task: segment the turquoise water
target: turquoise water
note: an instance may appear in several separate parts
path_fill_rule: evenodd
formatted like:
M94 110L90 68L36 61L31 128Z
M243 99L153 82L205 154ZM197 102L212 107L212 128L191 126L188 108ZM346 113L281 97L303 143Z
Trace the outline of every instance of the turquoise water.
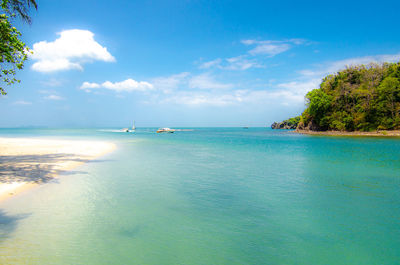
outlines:
M53 181L4 202L0 203L0 264L308 264L400 264L400 138L329 137L300 135L285 131L274 131L264 128L199 128L189 132L177 132L173 134L155 134L153 129L139 129L135 135L90 129L63 130L39 129L0 129L0 136L109 140L117 143L117 150L92 162L83 165Z

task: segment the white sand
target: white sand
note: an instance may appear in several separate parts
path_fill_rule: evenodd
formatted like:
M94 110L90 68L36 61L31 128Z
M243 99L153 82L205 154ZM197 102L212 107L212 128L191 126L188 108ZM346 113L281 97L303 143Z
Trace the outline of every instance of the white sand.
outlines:
M23 191L36 185L46 183L64 171L70 170L83 163L96 158L115 149L115 144L109 142L91 141L63 140L50 140L30 138L0 138L0 201L15 195Z

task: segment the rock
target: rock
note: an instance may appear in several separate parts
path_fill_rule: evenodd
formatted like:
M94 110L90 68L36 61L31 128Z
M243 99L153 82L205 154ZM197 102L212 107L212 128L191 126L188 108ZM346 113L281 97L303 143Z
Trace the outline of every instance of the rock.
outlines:
M274 122L271 126L272 129L296 129L297 125L298 124L294 124L288 123L284 121L285 122L279 122L281 123Z

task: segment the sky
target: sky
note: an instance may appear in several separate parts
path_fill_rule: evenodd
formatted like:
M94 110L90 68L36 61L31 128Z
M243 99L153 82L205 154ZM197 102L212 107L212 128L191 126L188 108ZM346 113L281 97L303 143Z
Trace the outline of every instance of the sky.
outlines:
M15 21L16 26L22 33L22 38L33 52L22 71L17 74L22 83L5 88L9 95L0 97L0 127L130 127L134 119L137 127L268 126L273 122L299 115L305 108L305 94L319 85L323 77L336 72L348 66L373 62L400 62L400 29L398 23L399 1L306 1L190 1L154 1L95 1L37 0L38 11L32 10L32 25Z

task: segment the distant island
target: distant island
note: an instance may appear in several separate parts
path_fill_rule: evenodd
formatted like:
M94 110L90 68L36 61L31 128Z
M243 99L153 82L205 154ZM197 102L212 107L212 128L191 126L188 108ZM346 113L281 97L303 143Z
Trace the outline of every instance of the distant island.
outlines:
M329 75L324 78L319 88L311 91L306 94L306 108L301 116L289 119L279 123L273 123L271 127L274 129L296 129L301 132L330 132L329 134L337 132L348 133L353 134L358 132L369 133L379 131L393 131L392 135L396 130L400 130L400 63L385 63L383 64L372 64L349 67L335 74Z

